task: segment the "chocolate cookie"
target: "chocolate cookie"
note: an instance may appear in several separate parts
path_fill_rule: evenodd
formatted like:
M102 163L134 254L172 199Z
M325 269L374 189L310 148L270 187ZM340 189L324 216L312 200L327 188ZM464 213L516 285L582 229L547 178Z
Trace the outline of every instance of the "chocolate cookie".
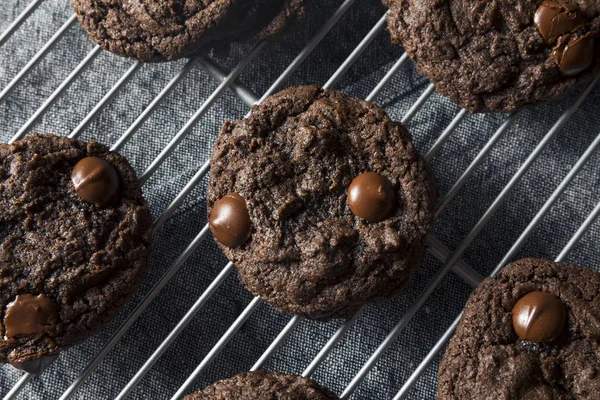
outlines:
M600 390L600 273L578 266L537 259L524 259L507 265L496 278L488 278L474 291L467 303L463 317L440 365L437 400L464 399L597 399Z
M392 121L382 109L368 102L349 98L340 93L311 86L285 89L254 108L245 120L225 123L216 142L211 160L211 176L207 201L211 229L221 249L237 267L244 282L251 291L282 312L299 314L312 319L326 319L350 316L363 305L397 296L404 290L413 272L421 265L425 252L424 239L432 223L438 192L434 175L415 149L410 135L402 125Z
M106 0L72 0L74 9L81 24L95 42L105 49L119 55L149 62L167 61L194 56L211 47L223 45L232 42L256 42L276 37L289 25L294 24L304 17L305 11L304 0Z
M89 143L51 135L31 135L18 142L0 145L0 302L1 318L0 361L33 372L40 372L40 366L63 350L85 339L105 326L145 276L151 241L151 217L134 171L124 157L95 142Z
M310 379L295 375L262 371L240 373L232 378L219 381L202 390L186 396L184 400L255 400L274 399L297 400L332 400L339 399Z
M514 111L524 106L559 96L571 88L600 74L600 0L570 0L558 2L543 0L490 1L470 0L382 0L390 9L387 19L392 41L402 45L416 64L418 71L429 78L439 91L470 111Z

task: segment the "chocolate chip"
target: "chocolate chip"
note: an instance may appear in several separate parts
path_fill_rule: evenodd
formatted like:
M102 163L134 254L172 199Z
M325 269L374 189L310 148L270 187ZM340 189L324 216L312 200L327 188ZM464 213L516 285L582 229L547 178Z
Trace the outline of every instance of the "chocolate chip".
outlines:
M8 304L4 318L5 338L13 338L18 336L37 335L48 333L57 323L58 319L56 307L55 303L42 294L35 296L29 294L17 295L15 300Z
M86 201L103 206L115 199L119 191L120 181L119 175L116 169L108 162L98 157L86 157L79 161L75 166L72 172L72 180L76 193Z
M566 320L566 312L565 307L561 300L554 296L548 293L539 291L531 292L519 299L512 310L512 319L515 332L523 339L535 342L549 342L555 340L562 334Z
M560 36L574 31L584 25L584 19L582 14L579 10L577 6L568 4L563 4L552 1L544 1L535 14L534 21L542 37L550 44L554 43Z
M386 218L389 214L393 206L394 194L392 186L389 180L380 174L372 172L368 172L360 175L353 180L348 189L348 203L351 210L357 217L364 219L370 222L378 222Z
M576 5L564 4L545 0L535 13L534 21L540 33L549 44L556 43L552 55L562 75L569 76L575 76L589 68L593 64L595 50L594 39L591 33L583 34L578 30L586 26L584 16Z
M235 248L243 245L249 238L251 234L251 222L244 198L236 193L231 193L226 195L215 203L214 207L211 212L209 220L209 225L215 239L226 246Z
M553 56L559 67L561 73L566 76L575 76L589 68L593 64L595 50L594 39L590 32L576 39L566 36L560 39L557 46L553 52Z

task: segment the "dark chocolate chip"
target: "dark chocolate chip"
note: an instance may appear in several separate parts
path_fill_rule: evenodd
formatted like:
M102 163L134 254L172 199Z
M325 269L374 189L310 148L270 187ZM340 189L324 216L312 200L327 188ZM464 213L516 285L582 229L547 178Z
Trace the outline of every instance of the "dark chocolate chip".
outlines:
M583 26L584 22L583 16L576 5L572 5L559 3L552 1L544 1L535 14L534 21L540 33L548 43L554 43L560 36L574 31Z
M89 202L103 206L115 199L119 191L120 183L119 175L116 169L108 162L98 157L86 157L79 161L75 166L72 172L72 180L75 190L79 196Z
M559 67L561 73L566 76L575 76L589 68L593 64L595 49L594 39L590 33L589 33L576 39L566 37L564 42L559 41L559 46L554 50L553 55Z
M214 207L211 212L209 220L209 225L215 239L226 246L235 248L243 245L249 238L251 234L251 221L245 201L238 193L229 193L215 203Z
M515 305L512 310L512 319L515 332L523 339L535 342L549 342L557 339L562 334L566 320L566 310L564 305L560 299L548 293L539 291L529 293L521 298Z
M389 180L380 174L372 172L368 172L360 175L353 180L348 189L348 203L351 210L357 217L364 219L370 222L378 222L386 218L389 214L393 207L394 195L393 189Z
M5 338L13 338L18 336L37 335L44 334L52 330L53 326L57 324L58 319L56 305L54 302L42 294L36 296L29 294L17 295L15 300L8 304L4 318Z

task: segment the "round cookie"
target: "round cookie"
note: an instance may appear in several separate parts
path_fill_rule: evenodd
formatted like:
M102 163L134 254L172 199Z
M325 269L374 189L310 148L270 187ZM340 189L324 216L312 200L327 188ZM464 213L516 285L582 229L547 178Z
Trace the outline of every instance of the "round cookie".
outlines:
M415 63L420 74L427 76L439 92L447 96L464 108L473 112L492 111L512 112L524 106L559 96L572 88L600 74L600 0L570 0L558 2L543 0L490 1L470 0L382 0L390 10L387 20L392 42L402 45Z
M39 373L42 366L63 350L78 343L102 329L119 310L127 298L137 287L146 273L151 244L152 226L151 216L134 171L124 157L95 142L89 143L57 136L35 134L15 143L0 145L0 270L0 362L9 362L19 368Z
M438 400L461 399L597 399L600 387L600 273L574 265L530 258L517 261L506 266L496 278L486 278L470 297L465 307L464 314L455 334L449 344L439 369Z
M438 195L437 184L431 171L415 149L410 135L404 126L391 120L384 111L372 103L347 97L341 93L312 86L285 89L254 108L245 120L225 123L216 142L211 160L211 174L207 202L210 225L221 249L237 267L243 281L250 291L284 313L292 313L319 320L350 316L365 304L393 298L404 290L412 274L422 263L425 252L424 239L430 228ZM380 180L362 174L379 175L388 185L381 184ZM370 203L370 208L360 204L361 197ZM231 194L241 197L244 202L235 201ZM243 223L245 214L249 216L250 224ZM386 208L385 214L380 213L379 207Z
M74 10L81 24L95 42L105 49L121 56L129 57L148 62L170 61L185 57L192 57L212 47L236 41L253 43L276 37L289 25L293 25L305 16L304 0L160 0L156 1L144 0L72 0Z
M184 400L252 400L275 399L298 400L333 400L338 399L312 380L301 376L281 373L262 371L256 371L239 374L231 378L219 381L202 390L186 396Z

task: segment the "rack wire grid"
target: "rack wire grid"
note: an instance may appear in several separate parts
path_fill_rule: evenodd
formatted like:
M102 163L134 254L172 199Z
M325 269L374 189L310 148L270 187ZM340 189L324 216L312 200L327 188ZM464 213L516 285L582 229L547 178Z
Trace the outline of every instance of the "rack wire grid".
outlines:
M65 353L39 378L4 366L0 371L4 399L32 398L41 393L61 398L178 398L196 388L241 371L266 368L312 376L345 399L432 398L435 394L437 362L460 317L461 308L469 293L485 275L494 274L509 261L529 254L597 266L598 213L598 154L600 117L594 91L598 78L562 100L514 114L471 115L440 96L414 70L414 66L400 48L390 45L385 31L385 10L377 2L348 0L321 4L303 31L278 43L233 47L229 54L151 66L106 54L88 40L65 1L37 0L27 3L14 0L2 12L0 98L4 140L16 141L34 129L104 142L126 155L137 170L155 216L155 248L148 280L113 323L101 333ZM412 129L416 142L440 178L444 195L438 207L436 229L428 238L429 256L404 295L386 304L366 306L351 319L321 324L278 314L248 294L232 273L235 267L216 252L206 224L204 197L210 148L223 119L243 116L249 107L286 86L330 75L320 84L377 102Z

